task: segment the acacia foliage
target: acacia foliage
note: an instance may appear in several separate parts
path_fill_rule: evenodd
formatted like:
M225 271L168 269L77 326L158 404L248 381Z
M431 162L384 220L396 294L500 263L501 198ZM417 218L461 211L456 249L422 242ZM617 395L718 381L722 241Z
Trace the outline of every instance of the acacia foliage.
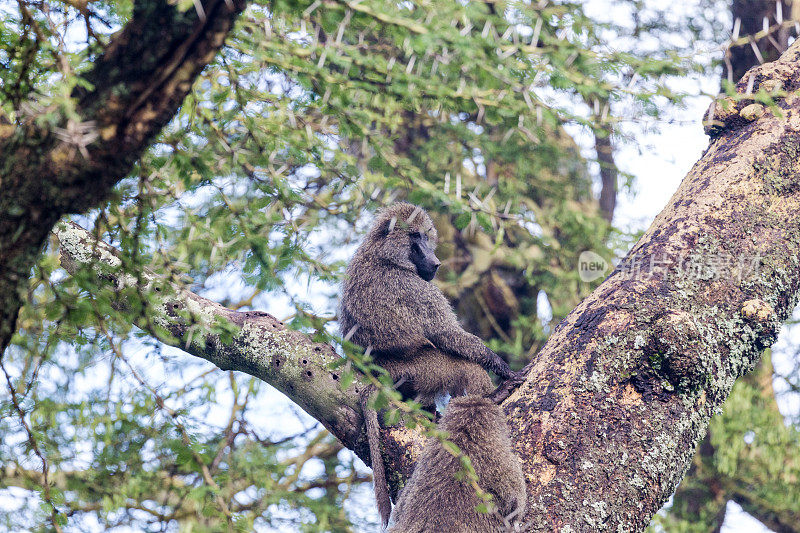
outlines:
M465 314L484 312L493 346L523 364L556 322L591 288L579 282L574 267L577 254L588 248L610 257L613 236L597 211L589 168L564 126L596 129L651 115L682 96L670 90L670 77L682 75L692 66L666 49L612 49L608 39L633 33L630 26L590 19L580 3L543 1L534 3L335 1L255 2L246 12L215 62L207 68L176 116L105 205L77 220L120 249L123 269L135 276L145 267L237 308L284 309L291 325L326 340L332 318L330 299L343 272L344 259L372 209L404 197L438 213L447 267L441 283ZM346 531L376 519L344 503L368 476L314 422L298 414L292 428L277 427L256 404L275 404L275 396L244 376L224 374L162 347L118 316L110 295L87 276L65 277L52 244L33 270L17 334L2 360L6 381L0 409L2 484L14 503L3 518L8 529L90 526L208 530L261 527ZM110 38L132 16L131 2L24 2L2 4L0 109L7 122L52 120L58 110L70 115L72 91ZM461 294L495 290L514 313L494 317L491 299L463 305ZM129 306L147 320L148 298L134 292L126 295ZM49 490L43 490L42 459L46 460ZM179 9L197 9L194 2L179 1ZM552 319L541 310L549 299Z

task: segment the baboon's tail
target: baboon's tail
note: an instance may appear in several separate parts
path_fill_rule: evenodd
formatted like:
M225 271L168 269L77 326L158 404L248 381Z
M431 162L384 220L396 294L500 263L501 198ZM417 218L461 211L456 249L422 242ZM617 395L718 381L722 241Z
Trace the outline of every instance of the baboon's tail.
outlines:
M389 495L383 459L380 449L380 428L377 411L369 406L370 398L375 388L369 385L361 394L361 405L364 418L373 474L375 498L384 529L388 524L391 511L391 501Z

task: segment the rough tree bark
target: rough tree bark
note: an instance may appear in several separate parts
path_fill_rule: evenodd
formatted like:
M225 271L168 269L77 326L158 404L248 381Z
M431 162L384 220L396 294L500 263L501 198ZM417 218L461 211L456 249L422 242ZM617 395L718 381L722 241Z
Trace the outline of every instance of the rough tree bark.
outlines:
M627 531L643 529L683 476L712 415L721 407L736 379L755 365L763 348L773 343L780 325L794 307L800 290L800 99L800 41L775 62L753 69L754 89L782 86L787 96L777 99L781 115L755 113L747 99L729 108L716 104L718 121L711 144L664 209L618 268L558 326L534 362L526 368L526 381L503 402L528 481L529 509L526 520L531 531ZM243 370L276 386L329 428L343 443L365 457L357 407L359 380L343 391L328 364L335 356L332 348L312 343L264 313L236 313L195 295L180 291L162 296L151 320L172 334L165 340L227 369ZM136 281L118 273L118 261L106 246L73 226L58 230L67 269L90 268L118 289ZM408 473L422 441L419 434L404 428L384 431L391 469L401 477ZM241 328L226 345L213 334L196 334L222 316ZM195 323L189 327L181 311L189 311ZM747 83L740 83L738 90L744 94Z
M268 313L255 311L233 311L147 272L141 274L145 286L137 286L137 279L125 273L113 247L94 239L90 233L74 223L57 225L55 232L61 244L61 263L72 275L80 270L105 283L119 295L116 306L125 312L125 291L134 290L156 304L150 306L146 317L131 314L131 321L165 343L207 360L224 370L238 370L256 377L277 388L319 421L347 447L353 449L369 464L367 443L361 431L362 422L359 395L365 384L357 378L343 391L340 370L332 369L331 364L340 359L331 345L313 342L303 334L292 330ZM403 428L385 430L388 442L402 443L419 436ZM211 330L221 321L237 328L231 343L220 342L219 335ZM413 465L408 458L400 458L393 468L410 474Z
M780 474L766 474L762 462L743 457L734 472L720 470L717 465L731 460L720 456L729 452L713 446L709 433L698 448L692 466L675 493L669 516L697 528L703 528L710 533L719 531L725 520L728 500L734 500L769 528L783 533L800 531L800 503L784 490L792 483L786 481L796 473L793 456L793 448L788 448L782 455L772 446L767 447L762 439L757 438L751 450L742 449L740 453L767 454L781 465ZM739 43L726 50L722 81L739 79L751 68L763 61L774 61L789 45L788 40L793 23L800 11L790 1L776 2L772 0L735 0L730 5L732 21L738 20L740 37L750 36L752 42ZM770 413L774 423L773 430L788 439L794 428L784 426L783 418L778 410L772 383L773 368L769 357L764 357L753 372L733 390L731 399L736 403L746 386L753 382L753 389L760 393L757 403L759 411ZM774 501L762 501L753 494L757 491L785 494L783 507L776 506ZM741 427L742 417L752 416L753 409L752 400L748 396L749 406L736 412L734 427ZM769 36L763 35L764 17L773 28ZM736 408L729 401L725 408L727 413ZM784 18L783 25L778 25L778 11ZM752 426L758 433L759 421L753 420ZM753 45L759 50L759 56L754 52ZM744 438L744 434L737 432L739 439Z
M207 0L202 3L205 14L201 21L194 8L182 12L165 0L135 3L132 19L112 40L83 77L93 89L77 88L74 93L79 124L64 117L60 122L61 136L57 135L57 129L40 126L31 116L14 130L0 137L0 151L3 155L0 165L0 218L0 355L4 351L13 333L23 290L34 262L55 222L66 213L80 212L103 201L116 183L130 172L132 166L153 138L174 115L199 73L213 59L246 3L242 0Z
M712 414L722 405L736 378L753 367L762 349L773 342L779 325L794 307L800 282L800 218L800 192L796 153L800 146L800 100L797 95L800 49L798 42L779 61L752 70L755 88L782 85L789 95L778 102L782 117L759 113L746 100L733 107L701 160L695 165L663 211L617 269L561 323L529 369L526 384L505 401L516 446L526 460L532 518L541 529L570 530L588 526L605 530L642 529L672 491L684 472ZM746 82L737 87L744 94Z

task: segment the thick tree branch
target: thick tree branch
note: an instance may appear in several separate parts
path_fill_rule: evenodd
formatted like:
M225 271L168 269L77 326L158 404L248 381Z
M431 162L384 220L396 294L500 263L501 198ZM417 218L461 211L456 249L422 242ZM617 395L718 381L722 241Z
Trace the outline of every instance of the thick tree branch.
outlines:
M62 118L58 128L40 125L39 121L29 120L8 135L0 136L0 151L3 155L0 171L0 352L5 349L13 332L20 303L19 294L50 229L63 214L82 211L103 201L117 182L125 176L152 139L173 116L202 69L212 60L246 3L242 0L207 0L203 3L205 18L199 19L194 8L180 12L173 2L159 1L136 2L132 19L111 42L84 77L92 89L78 88L73 95L76 102L75 113L80 120Z
M342 370L332 368L331 364L340 360L333 347L327 344L313 342L306 336L289 328L270 314L256 311L233 311L145 271L140 273L140 279L124 273L114 248L96 239L87 231L73 222L56 226L56 234L61 244L61 261L66 270L73 274L80 272L108 284L118 295L117 306L123 313L128 312L131 321L163 342L209 361L224 370L238 370L260 379L281 391L321 423L346 446L352 449L369 464L369 455L362 429L362 422L359 395L365 385L357 375L347 389L342 390L341 380ZM420 450L422 435L401 427L383 431L387 447L395 451L390 462L396 471L410 473L413 464L410 449ZM147 317L137 315L126 308L123 293L131 290L143 294L154 304L147 311ZM222 343L217 332L219 324L232 324L236 330L230 342Z
M776 453L776 447L757 437L754 442L742 447L746 431L767 432L784 436L791 434L794 428L786 428L777 407L772 386L773 370L769 356L765 355L755 370L737 383L726 403L724 416L715 422L698 449L690 469L675 493L672 506L666 518L667 523L690 524L710 532L719 531L725 519L727 503L732 497L752 515L777 532L783 524L797 524L800 528L800 516L795 516L800 502L792 493L785 490L794 483L788 480L794 474L792 469L784 466L791 460L792 450L788 449ZM759 39L753 34L763 35L763 20L779 22L778 13L792 20L794 16L788 16L790 3L770 0L734 0L730 5L735 30L741 35L750 37L750 42L740 42L725 51L722 81L724 89L725 80L735 81L763 60L772 61L788 47L789 27L776 24L770 28L770 33ZM735 467L731 467L731 450L738 450L741 457L752 453L758 457L769 455L775 463L783 466L778 475L765 473L762 462L745 457ZM737 490L749 496L756 492L762 495L771 493L775 496L760 509L736 496ZM749 393L755 388L759 393L754 404ZM711 432L715 433L716 446L711 444ZM716 465L728 465L723 473ZM779 517L784 512L789 520ZM750 502L757 502L758 498L751 498ZM728 442L719 444L723 438Z

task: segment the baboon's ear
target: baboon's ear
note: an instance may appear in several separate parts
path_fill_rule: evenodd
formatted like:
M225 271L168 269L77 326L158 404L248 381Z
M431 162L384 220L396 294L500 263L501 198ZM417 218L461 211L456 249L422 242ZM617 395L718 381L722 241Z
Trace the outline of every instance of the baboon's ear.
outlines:
M398 223L397 217L392 217L382 222L379 228L379 233L380 237L384 238L388 236L395 228Z
M378 228L378 237L382 238L386 238L388 236L389 232L389 220L387 220L382 222Z

